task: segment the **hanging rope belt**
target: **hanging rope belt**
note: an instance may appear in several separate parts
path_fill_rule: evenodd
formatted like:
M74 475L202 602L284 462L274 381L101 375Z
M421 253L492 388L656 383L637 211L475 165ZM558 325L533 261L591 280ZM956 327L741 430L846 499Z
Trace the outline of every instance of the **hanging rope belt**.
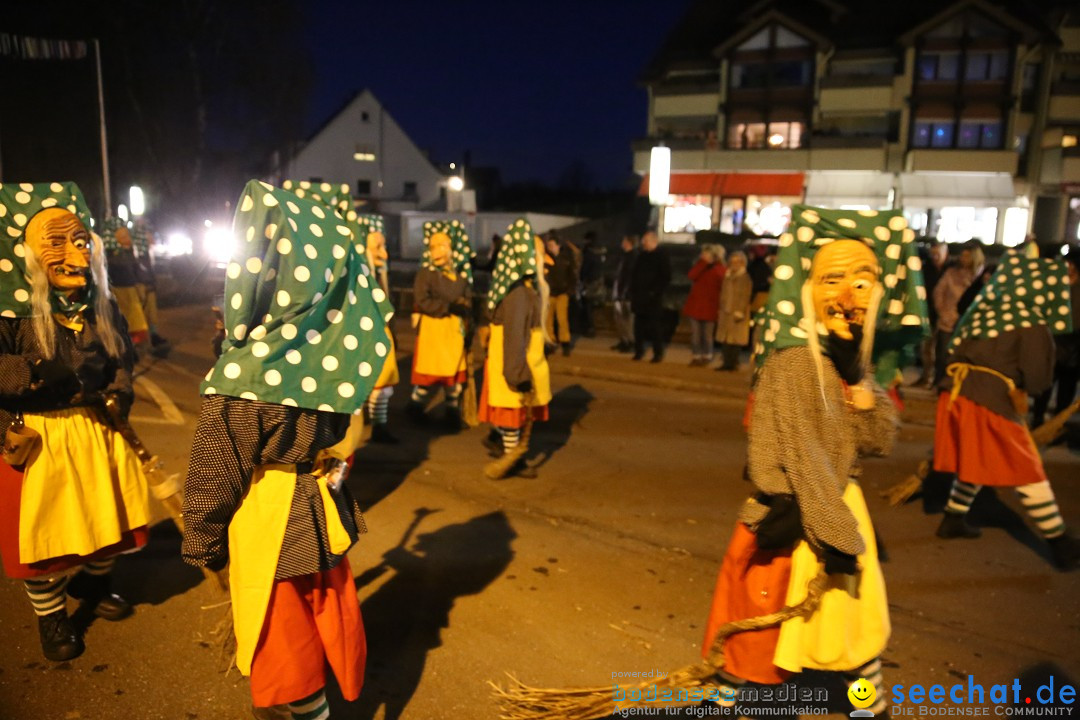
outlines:
M959 394L963 383L972 371L980 372L996 376L1007 385L1010 395L1016 391L1016 385L1012 379L1000 372L988 367L961 362L956 362L948 365L945 372L953 381L953 386L950 395L949 403L950 407Z

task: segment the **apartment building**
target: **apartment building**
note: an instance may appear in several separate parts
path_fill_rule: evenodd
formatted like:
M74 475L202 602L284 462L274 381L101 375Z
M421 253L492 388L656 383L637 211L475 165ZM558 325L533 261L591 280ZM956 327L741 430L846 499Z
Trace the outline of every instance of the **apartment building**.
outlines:
M776 235L787 224L793 202L847 208L902 208L912 227L923 234L957 242L975 238L987 243L1018 244L1031 231L1044 241L1076 240L1080 217L1080 5L1065 1L913 0L895 4L862 0L773 0L724 2L699 0L669 34L640 79L648 92L648 134L634 144L634 170L647 176L652 146L671 148L670 197L659 211L664 240L686 243L701 229Z

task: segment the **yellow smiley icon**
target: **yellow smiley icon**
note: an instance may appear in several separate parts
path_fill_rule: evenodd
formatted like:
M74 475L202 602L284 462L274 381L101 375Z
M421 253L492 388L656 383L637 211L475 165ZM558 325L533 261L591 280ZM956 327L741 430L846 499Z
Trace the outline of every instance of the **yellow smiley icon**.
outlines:
M876 698L876 691L873 685L863 678L860 678L849 686L847 695L852 705L856 708L864 709L873 704Z

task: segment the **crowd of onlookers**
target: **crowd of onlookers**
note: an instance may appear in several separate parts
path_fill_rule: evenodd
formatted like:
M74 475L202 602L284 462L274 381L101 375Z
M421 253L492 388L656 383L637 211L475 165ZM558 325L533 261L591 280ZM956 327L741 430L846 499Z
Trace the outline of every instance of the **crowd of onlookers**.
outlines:
M648 230L642 236L624 235L612 259L594 232L587 232L580 246L553 231L545 234L545 274L551 293L545 329L553 344L549 348L571 354L573 335L595 337L597 312L607 312L617 340L611 349L642 361L651 350L651 362L661 363L677 322L672 287L675 283L670 249L660 245L656 231ZM687 273L688 289L680 313L689 324L691 366L714 366L717 371L735 371L751 347L754 315L767 301L776 249L766 243L751 243L730 252L721 244L696 245L696 255ZM914 363L921 373L912 385L931 388L944 378L948 343L958 321L996 268L979 241L952 246L932 239L919 243L931 331ZM1057 412L1070 404L1075 397L1080 369L1080 303L1073 301L1073 333L1056 336L1056 362ZM1065 255L1075 299L1080 247ZM1048 392L1034 401L1034 423L1043 421L1053 393Z

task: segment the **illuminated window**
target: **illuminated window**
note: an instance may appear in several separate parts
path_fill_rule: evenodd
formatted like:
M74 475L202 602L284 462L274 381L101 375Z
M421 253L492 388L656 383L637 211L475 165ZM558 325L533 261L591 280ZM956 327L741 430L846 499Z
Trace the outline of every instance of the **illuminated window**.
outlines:
M801 147L801 139L805 131L805 122L755 122L753 123L737 123L729 127L728 138L728 147L735 149L792 149Z
M1063 135L1061 145L1064 148L1073 147L1077 146L1078 142L1078 136L1074 135Z
M712 229L712 208L707 199L701 196L678 197L674 203L666 208L664 212L664 233L694 233L699 231Z

